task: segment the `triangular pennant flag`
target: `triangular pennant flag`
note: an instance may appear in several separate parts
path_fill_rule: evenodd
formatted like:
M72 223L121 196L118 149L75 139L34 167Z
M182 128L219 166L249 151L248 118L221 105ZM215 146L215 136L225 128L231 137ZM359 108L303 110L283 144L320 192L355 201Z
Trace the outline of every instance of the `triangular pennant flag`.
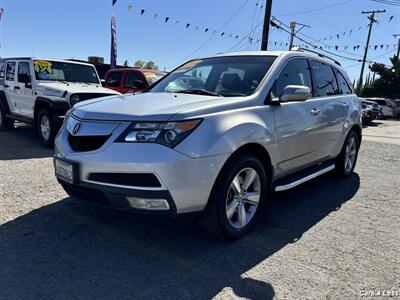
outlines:
M229 38L233 37L232 36L232 34L229 34Z
M209 30L207 27L205 30L205 32L206 34Z
M375 51L378 47L378 45L375 45L374 48Z
M186 30L190 25L190 23L187 23L186 26Z
M222 32L221 35L221 37L226 33L224 32Z
M235 39L238 39L239 37L239 35L236 35Z
M343 36L346 35L346 32L343 32L342 36L343 34Z
M391 45L386 45L386 50L388 50L390 46Z
M132 9L132 5L128 5L128 11L131 11Z
M158 15L156 12L154 15L154 19L157 19Z
M337 51L339 47L336 45L335 48Z
M361 25L359 28L358 26L358 30L361 30L362 29Z
M112 0L112 5L114 6L116 4L117 0Z
M175 23L175 24L179 24L180 22L178 19Z
M384 45L382 45L384 44L380 45L380 48L383 49Z
M141 14L142 16L145 12L145 10L143 9L141 9Z
M196 26L195 28L196 32L199 28L199 26Z
M170 18L168 17L165 18L165 23L167 23L168 22Z
M391 22L394 17L395 16L391 16L389 19L389 22Z
M335 35L337 36L337 39L339 39L339 34Z
M350 30L349 33L349 35L351 35L353 31L354 30Z
M358 46L354 46L353 49L355 51L357 47Z
M216 34L217 32L217 30L215 30L214 29L213 34Z
M349 46L347 45L343 48L346 50L347 50Z

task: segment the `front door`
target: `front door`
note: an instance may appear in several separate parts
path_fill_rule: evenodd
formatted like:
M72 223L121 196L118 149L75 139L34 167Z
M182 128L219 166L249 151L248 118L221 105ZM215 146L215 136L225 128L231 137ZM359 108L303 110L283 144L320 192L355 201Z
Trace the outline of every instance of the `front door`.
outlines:
M17 75L14 91L15 89L15 98L20 111L19 113L25 116L33 118L34 108L34 98L32 92L32 88L31 83L27 84L21 81L21 75L28 76L31 80L29 61L22 61L18 62L17 71L18 77Z
M276 171L278 176L283 176L294 172L307 165L311 165L320 159L320 155L319 150L321 146L321 128L323 125L322 115L323 107L323 102L319 99L311 99L304 101L282 103L274 107L275 129L279 159ZM305 58L293 58L285 65L277 79L271 92L273 97L279 97L287 85L300 85L309 87L312 91L312 85L310 68L308 62Z
M20 113L19 108L17 104L15 92L16 82L16 61L7 61L6 67L5 69L6 71L4 85L4 91L8 101L10 110L13 113Z

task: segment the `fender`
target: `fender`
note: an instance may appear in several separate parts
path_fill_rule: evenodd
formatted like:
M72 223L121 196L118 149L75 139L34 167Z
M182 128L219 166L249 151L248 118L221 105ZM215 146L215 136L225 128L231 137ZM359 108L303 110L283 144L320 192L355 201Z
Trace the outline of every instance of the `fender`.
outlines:
M0 105L1 109L6 113L4 114L10 114L10 110L5 93L3 92L5 91L0 91Z
M40 96L36 98L35 103L35 116L37 112L38 111L36 111L38 107L42 107L44 105L50 108L51 113L56 116L64 116L67 111L71 108L69 103L68 102L64 100L60 100L60 98L58 97L46 96L47 97Z

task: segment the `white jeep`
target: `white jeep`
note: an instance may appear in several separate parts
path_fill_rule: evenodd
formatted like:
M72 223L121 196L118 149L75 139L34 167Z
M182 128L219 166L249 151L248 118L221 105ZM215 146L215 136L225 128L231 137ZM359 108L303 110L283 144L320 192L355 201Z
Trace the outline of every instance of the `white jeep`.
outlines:
M45 146L52 147L55 136L62 122L64 115L72 106L78 102L95 98L120 94L110 89L103 88L96 70L93 65L62 60L53 60L25 57L21 58L8 58L0 60L0 130L9 130L13 128L16 120L34 125L37 129L40 139Z

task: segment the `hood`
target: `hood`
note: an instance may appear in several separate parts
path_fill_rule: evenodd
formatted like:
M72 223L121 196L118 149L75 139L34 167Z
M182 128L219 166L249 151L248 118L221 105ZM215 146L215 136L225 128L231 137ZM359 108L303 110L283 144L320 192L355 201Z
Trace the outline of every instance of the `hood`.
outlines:
M68 82L68 84L56 81L52 81L46 82L41 81L35 85L35 89L49 95L54 96L58 96L63 97L66 90L69 95L77 93L97 93L114 95L118 95L119 93L110 89L105 88L100 85L102 84L92 84L78 83Z
M232 98L224 98L216 96L209 96L185 94L149 92L135 95L131 94L94 99L80 103L74 107L73 114L82 119L122 121L133 121L137 120L156 121L167 121L180 112L191 112L191 114L198 113L198 115L205 111L227 103L232 103Z

